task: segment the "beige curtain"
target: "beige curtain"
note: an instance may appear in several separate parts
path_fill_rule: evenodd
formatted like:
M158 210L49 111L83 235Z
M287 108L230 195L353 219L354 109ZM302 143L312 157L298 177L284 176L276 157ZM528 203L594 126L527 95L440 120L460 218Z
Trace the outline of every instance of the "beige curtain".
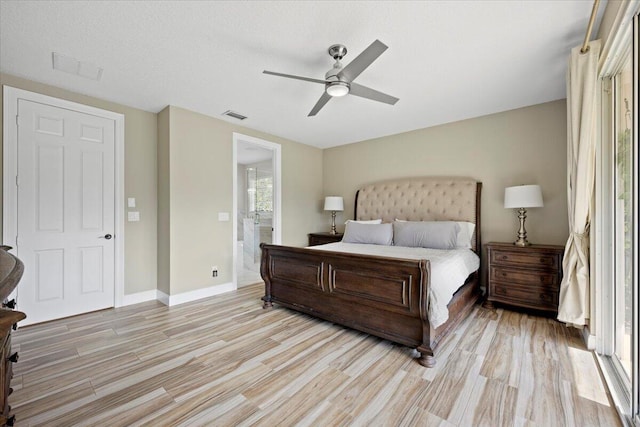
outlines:
M563 262L563 278L560 290L558 320L577 326L584 326L589 315L590 304L589 249L589 237L592 200L594 196L594 177L597 122L597 105L596 101L597 79L597 67L601 46L599 41L591 41L589 52L580 53L581 46L572 49L567 75L567 179L568 213L570 235L566 244Z

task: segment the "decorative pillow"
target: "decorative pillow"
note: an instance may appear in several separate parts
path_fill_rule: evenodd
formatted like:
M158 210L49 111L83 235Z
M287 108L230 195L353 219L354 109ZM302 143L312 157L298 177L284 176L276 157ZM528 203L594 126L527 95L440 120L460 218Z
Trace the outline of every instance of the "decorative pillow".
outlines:
M348 220L344 223L346 224L350 222L353 222L363 224L380 224L382 223L382 219L376 219L372 220Z
M457 236L457 241L456 248L465 248L469 249L472 248L472 241L473 235L475 228L475 224L468 222L456 222L459 226L460 230Z
M393 233L394 245L398 246L413 247L420 247L436 249L456 249L457 237L460 227L456 222L442 221L416 222L407 222L397 221L393 223Z
M456 237L456 248L463 248L472 249L472 239L475 228L475 224L469 222L459 221L435 221L441 223L455 223L459 225L459 231ZM396 218L395 221L400 222L412 222Z
M349 243L357 243L383 245L392 245L393 241L393 227L391 223L381 224L373 224L361 223L354 221L349 221L346 225L342 242Z

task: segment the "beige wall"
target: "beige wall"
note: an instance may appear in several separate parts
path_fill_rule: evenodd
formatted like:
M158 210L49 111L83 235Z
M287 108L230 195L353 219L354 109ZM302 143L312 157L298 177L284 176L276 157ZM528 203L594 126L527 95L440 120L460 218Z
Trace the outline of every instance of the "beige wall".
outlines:
M142 217L140 222L125 222L125 294L156 289L156 234L157 197L156 186L156 162L157 116L158 115L118 104L74 93L66 90L0 73L0 84L9 86L63 99L123 114L125 118L125 197L136 197L137 209ZM0 100L0 119L2 116L2 104ZM2 163L0 160L0 182L2 178L1 170ZM2 137L0 133L0 147L2 144Z
M157 171L157 188L158 210L157 237L157 289L169 296L170 292L170 195L170 187L169 189L170 178L169 174L170 170L169 144L170 140L170 118L169 107L165 107L158 115Z
M281 144L282 150L282 229L283 245L302 245L306 243L306 234L317 229L324 214L315 209L322 198L322 150L266 134L194 112L172 106L168 109L169 135L168 147L160 143L160 152L168 150L170 161L163 161L158 170L169 179L168 186L159 182L159 191L171 194L158 196L162 207L168 199L169 213L170 295L177 294L232 281L232 221L219 222L217 218L218 211L232 213L233 178L232 173L232 151L233 131ZM220 268L218 278L211 278L211 268L214 264ZM162 112L159 121L160 126L164 128L166 121ZM166 225L161 218L161 233L166 233ZM166 238L160 235L161 249ZM162 160L166 154L159 153ZM160 137L167 132L161 130Z
M306 245L306 234L320 228L325 215L315 209L322 197L322 150L314 148L175 107L168 107L157 114L151 113L0 73L1 84L60 98L124 114L125 122L125 197L135 197L141 216L141 222L125 224L125 294L157 289L170 295L232 281L232 222L217 222L217 212L232 212L232 132L238 132L282 144L282 229L283 245ZM221 270L217 279L211 278L210 267L216 264Z
M283 244L299 246L306 244L308 232L328 229L330 219L322 209L323 196L332 194L345 196L345 212L338 220L340 225L353 214L353 198L359 185L383 179L421 175L469 175L483 182L482 234L484 243L491 240L508 241L514 239L517 226L516 212L502 208L504 186L535 182L542 186L545 202L545 208L529 210L528 223L529 240L534 242L564 244L567 234L565 183L566 177L566 108L563 100L324 150L297 143L173 106L154 114L17 78L0 74L1 83L125 114L125 184L127 197L136 197L142 220L138 223L126 223L126 294L155 289L171 295L232 281L232 222L217 222L217 212L232 212L232 133L237 132L282 144L282 170ZM211 278L210 268L214 264L221 270L217 278Z
M517 215L514 210L503 208L504 187L522 184L539 184L543 190L544 208L529 209L527 221L528 240L534 243L564 244L568 236L568 227L566 193L566 100L552 102L481 117L328 149L324 150L324 193L343 196L345 200L345 212L339 222L342 229L345 218L352 218L355 192L363 184L391 178L434 175L455 176L469 176L483 182L481 220L483 242L515 240L518 224Z

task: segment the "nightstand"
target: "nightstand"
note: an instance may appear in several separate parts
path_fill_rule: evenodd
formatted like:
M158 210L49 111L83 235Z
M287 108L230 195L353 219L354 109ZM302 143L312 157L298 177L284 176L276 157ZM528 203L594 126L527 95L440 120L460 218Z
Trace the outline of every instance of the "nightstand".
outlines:
M562 279L562 263L564 247L556 245L532 245L525 247L518 247L510 243L502 243L492 242L486 245L488 258L488 272L487 295L485 307L492 308L494 302L556 314L558 309L560 284Z
M341 241L343 237L343 233L332 234L328 232L319 232L315 233L309 233L308 238L309 246L319 245Z

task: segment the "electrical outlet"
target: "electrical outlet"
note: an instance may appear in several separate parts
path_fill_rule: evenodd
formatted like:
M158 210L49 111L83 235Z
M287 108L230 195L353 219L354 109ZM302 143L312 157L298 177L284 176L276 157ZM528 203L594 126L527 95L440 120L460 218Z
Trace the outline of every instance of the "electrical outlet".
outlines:
M212 277L217 277L218 275L218 268L217 266L213 266L212 269Z

